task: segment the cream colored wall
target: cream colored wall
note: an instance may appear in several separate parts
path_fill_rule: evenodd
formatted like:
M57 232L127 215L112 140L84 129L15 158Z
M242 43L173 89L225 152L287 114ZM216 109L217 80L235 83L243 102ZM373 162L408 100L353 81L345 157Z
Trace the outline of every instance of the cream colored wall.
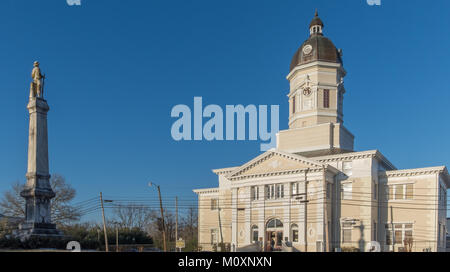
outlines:
M203 195L199 195L199 199L198 203L199 207L198 214L198 228L199 232L198 237L198 243L202 250L208 250L208 251L212 250L211 239L211 229L219 229L218 218L218 210L211 210L211 199L218 199L218 194L205 194Z
M284 130L279 132L277 142L277 149L292 153L304 152L316 150L321 150L333 148L338 148L351 151L353 148L354 136L344 128L342 124L335 124L327 123L303 128Z
M413 250L420 252L429 247L433 251L444 251L445 235L439 244L437 240L438 222L446 225L446 201L437 201L439 183L446 187L445 179L437 174L401 177L403 176L388 177L385 173L391 173L396 171L379 172L381 162L374 156L364 157L353 159L351 173L347 176L341 173L336 175L327 171L326 180L335 185L331 200L326 198L326 188L322 173L308 173L308 195L306 231L308 244L304 244L305 230L303 213L304 207L296 197L291 196L290 184L294 181L299 182L300 194L304 190L304 175L291 175L267 179L271 181L248 179L230 182L239 188L237 205L238 211L236 229L238 247L248 245L251 240L251 227L256 224L259 229L259 236L265 238L265 225L271 218L278 218L285 224L283 236L291 238L290 226L295 223L299 226L299 242L292 245L301 251L317 251L316 242L325 238L324 212L326 208L328 218L327 222L331 222L329 234L333 242L332 247L354 247L364 250L368 242L374 240L373 222L377 224L377 239L385 252L390 249L386 242L385 224L390 224L393 216L393 223L410 223L414 224L413 235L415 241ZM219 228L218 221L218 210L213 211L209 209L212 198L220 196L222 229L225 243L232 243L232 234L231 189L221 189L219 193L199 194L199 241L202 245L204 250L212 250L210 243L210 228ZM414 183L414 200L404 200L398 201L388 200L386 185ZM264 184L276 184L283 183L285 187L285 198L280 200L264 200ZM357 222L352 231L352 243L342 244L342 234L341 223L342 219L353 219ZM341 186L347 182L353 183L351 200L342 199ZM257 183L260 189L260 201L250 202L250 187ZM350 160L345 158L346 154L341 154L342 159L330 161L328 164L343 172L343 163ZM375 184L378 184L378 191L376 200L374 195ZM222 179L221 184L225 186L230 185ZM395 250L398 251L400 245L396 245Z
M231 191L229 190L221 190L217 193L207 193L199 194L199 199L198 203L199 207L198 212L198 217L199 221L198 224L199 234L198 243L202 248L202 250L210 251L214 249L211 244L211 229L218 229L218 242L221 242L220 229L222 229L223 243L231 243ZM220 215L222 226L219 225L219 210L211 210L211 199L219 199Z
M330 132L331 128L331 124L324 124L305 128L280 131L278 135L278 144L277 148L280 150L293 153L296 152L308 151L318 149L325 149L330 147L330 142L331 136Z
M318 63L317 65L310 67L298 70L288 77L290 81L289 117L289 128L291 129L331 122L334 123L342 122L339 117L343 114L338 111L338 102L337 87L339 83L340 74L340 67L334 67L324 66ZM324 89L330 90L329 107L325 109L323 95ZM310 96L305 96L302 91L305 86L305 82L307 79L307 75L309 78L309 86L312 92ZM306 99L311 99L313 102L312 109L303 109L302 101ZM315 116L302 116L302 115L311 113ZM295 98L295 112L293 101L294 96ZM335 114L335 116L328 116L328 114ZM314 87L318 84L320 84L318 87Z
M341 244L341 247L354 247L358 248L362 251L364 251L367 242L372 241L372 232L373 222L377 220L376 215L373 214L373 210L377 208L377 204L373 198L373 189L372 164L374 163L372 158L366 158L364 159L352 160L352 174L348 176L340 175L339 182L341 186L346 183L352 183L352 194L351 199L348 200L342 199L342 193L340 193L340 218L355 219L358 221L352 231L352 242L350 243ZM343 171L343 162L338 163L339 170ZM339 240L342 241L342 235Z
M438 197L439 177L434 174L430 175L426 175L409 177L383 177L381 180L384 186L384 190L382 190L383 200L387 202L387 207L381 213L384 218L386 223L408 223L413 224L413 236L414 242L413 251L421 252L428 247L433 251L445 251L445 246L442 248L438 247L437 239L438 223L445 224L446 212L446 204L439 204ZM413 184L413 200L388 200L388 186L396 184L408 184ZM383 231L384 236L382 240L385 245L385 231ZM395 245L396 250L404 245Z

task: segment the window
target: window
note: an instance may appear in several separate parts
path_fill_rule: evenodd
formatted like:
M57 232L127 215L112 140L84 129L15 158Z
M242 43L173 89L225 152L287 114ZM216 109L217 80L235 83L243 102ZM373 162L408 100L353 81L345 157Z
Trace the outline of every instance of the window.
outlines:
M440 186L440 190L439 197L440 205L444 206L448 206L446 204L447 195L447 191L445 187L441 185Z
M394 185L390 185L389 188L389 200L412 200L413 198L413 184L396 184Z
M271 219L267 224L267 226L268 230L270 228L281 228L283 227L283 223L278 219Z
M259 187L257 186L252 186L251 189L251 201L258 200L259 200Z
M386 245L392 245L392 241L391 230L389 230L389 229L386 224Z
M386 244L388 245L392 245L392 237L394 234L394 240L395 244L400 245L405 245L405 242L409 240L413 239L413 224L407 224L396 223L392 224L388 224L385 225L386 229ZM392 230L392 225L394 226L394 233Z
M279 199L284 198L284 184L276 184L272 185L267 185L265 186L266 192L266 199Z
M218 230L216 229L211 229L211 244L217 244L218 242Z
M218 199L211 199L211 210L217 210L218 208Z
M331 183L327 183L326 186L326 195L327 199L330 199L331 197L332 189L332 185Z
M296 98L297 97L293 96L292 101L292 112L295 113L296 111Z
M438 226L438 243L440 246L441 242L441 223L439 223Z
M377 241L377 224L375 221L373 224L373 241Z
M298 226L297 224L293 224L291 227L292 233L292 242L298 242L299 238L298 233L299 235L298 230Z
M344 174L346 174L348 176L352 175L352 161L346 161L348 162L343 162L343 170Z
M352 183L346 183L342 185L343 189L342 190L342 199L345 200L351 200L352 198Z
M342 242L345 243L351 243L352 241L352 230L353 226L352 223L343 223L342 226Z
M377 200L378 194L378 184L376 183L374 183L374 193L373 191L374 200Z
M323 93L324 97L323 95L324 102L323 100L324 104L324 108L329 108L330 106L330 90L326 89L325 89Z
M295 183L291 183L291 196L297 196L299 192L298 187L299 185L296 181Z
M255 243L259 241L258 227L257 226L253 226L252 229L252 242Z

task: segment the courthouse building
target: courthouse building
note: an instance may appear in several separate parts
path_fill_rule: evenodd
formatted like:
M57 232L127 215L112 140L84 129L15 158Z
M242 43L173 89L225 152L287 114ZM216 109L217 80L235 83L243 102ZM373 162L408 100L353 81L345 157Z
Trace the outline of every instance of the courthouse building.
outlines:
M378 150L354 151L354 136L344 125L344 96L346 92L343 79L346 74L342 59L342 51L337 49L331 41L323 35L323 24L317 13L310 25L310 36L300 47L293 57L287 78L290 82L289 103L289 129L279 132L277 136L277 147L264 153L244 164L235 167L212 170L218 177L218 187L194 190L198 197L199 214L198 233L199 246L204 250L214 250L222 244L235 251L244 250L323 251L341 251L352 250L367 251L376 249L378 244L381 251L445 251L446 243L447 188L450 184L450 178L446 166L399 170Z

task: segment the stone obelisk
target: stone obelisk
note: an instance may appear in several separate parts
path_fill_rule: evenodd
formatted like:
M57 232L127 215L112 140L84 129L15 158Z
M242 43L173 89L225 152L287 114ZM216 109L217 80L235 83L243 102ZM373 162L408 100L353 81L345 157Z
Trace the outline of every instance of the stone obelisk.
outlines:
M29 112L29 133L28 156L28 168L26 176L27 180L24 190L21 192L21 196L26 199L25 214L25 222L19 226L19 235L23 238L28 238L32 236L60 236L61 232L56 229L56 225L51 222L51 209L50 202L55 196L50 184L48 149L47 114L49 107L43 96L45 76L42 75L39 67L39 63L35 61L32 73L33 80L31 84L29 102L27 108Z

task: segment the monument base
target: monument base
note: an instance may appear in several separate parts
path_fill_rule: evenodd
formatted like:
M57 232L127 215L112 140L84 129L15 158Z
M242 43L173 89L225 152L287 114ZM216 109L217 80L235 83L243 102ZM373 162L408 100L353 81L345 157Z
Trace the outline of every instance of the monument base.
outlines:
M39 223L23 223L19 225L19 229L14 232L15 236L19 238L23 241L34 237L51 238L61 238L65 237L65 236L62 231L61 231L57 229L55 224Z

